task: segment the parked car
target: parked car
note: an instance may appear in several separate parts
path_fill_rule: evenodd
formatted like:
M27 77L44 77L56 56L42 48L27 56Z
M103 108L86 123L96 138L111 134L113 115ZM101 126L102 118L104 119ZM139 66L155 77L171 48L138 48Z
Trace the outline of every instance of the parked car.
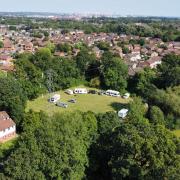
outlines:
M105 95L106 93L106 92L102 90L103 91L99 91L98 94L99 95Z
M130 96L130 94L129 93L125 93L123 96L124 99L128 99Z
M89 90L89 94L97 94L99 93L95 90Z
M58 107L67 108L68 106L69 105L63 102L57 102L56 104Z
M72 103L76 103L78 101L75 99L70 99L68 102Z

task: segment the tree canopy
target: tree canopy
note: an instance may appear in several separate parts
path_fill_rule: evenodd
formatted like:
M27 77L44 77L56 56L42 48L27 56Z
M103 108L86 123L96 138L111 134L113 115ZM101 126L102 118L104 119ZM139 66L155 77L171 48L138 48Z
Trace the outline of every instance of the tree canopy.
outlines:
M14 152L10 156L5 163L5 175L14 179L77 179L81 179L85 176L84 172L87 165L88 167L88 161L87 152L90 145L95 140L97 128L96 120L95 116L91 113L81 113L79 112L67 114L57 114L50 118L48 118L45 114L41 113L35 113L31 112L25 116L26 120L24 124L24 131L20 138L18 145Z

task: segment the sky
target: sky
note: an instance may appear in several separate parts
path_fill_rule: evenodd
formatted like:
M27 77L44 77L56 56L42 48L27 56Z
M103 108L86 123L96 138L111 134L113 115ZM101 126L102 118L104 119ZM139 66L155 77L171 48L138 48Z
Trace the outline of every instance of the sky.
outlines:
M69 13L97 13L110 14L114 13L122 15L134 15L157 16L171 16L180 17L180 0L0 0L0 12L10 12L8 11L19 12L46 12Z

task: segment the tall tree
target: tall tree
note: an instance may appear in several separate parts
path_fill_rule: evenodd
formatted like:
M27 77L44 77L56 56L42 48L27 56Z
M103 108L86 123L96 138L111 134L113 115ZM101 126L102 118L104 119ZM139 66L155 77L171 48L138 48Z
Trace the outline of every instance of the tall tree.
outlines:
M156 106L152 106L150 109L148 115L149 113L149 119L151 123L156 124L163 124L161 125L165 124L164 114L160 108Z
M127 86L128 69L127 67L120 58L111 58L113 59L104 60L102 63L102 78L104 85L108 88L120 91L124 91Z
M176 86L180 84L180 75L179 77L180 71L180 55L170 54L166 56L162 59L162 64L158 67L159 75L160 73L159 80L160 80L159 87L164 88L166 88L172 86Z
M8 112L12 118L13 119L14 119L16 123L18 128L19 128L22 122L24 114L26 102L27 98L19 82L15 79L11 77L1 77L0 80L0 110L3 111L3 110Z

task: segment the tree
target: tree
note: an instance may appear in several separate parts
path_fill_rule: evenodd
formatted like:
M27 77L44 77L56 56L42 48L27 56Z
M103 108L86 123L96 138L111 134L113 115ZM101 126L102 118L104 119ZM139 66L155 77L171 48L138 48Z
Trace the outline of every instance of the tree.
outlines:
M58 44L56 48L57 48L58 51L66 52L67 53L71 51L72 49L71 45L68 43L64 43L62 44Z
M129 104L129 112L128 119L132 121L134 120L135 121L138 119L143 119L143 118L145 115L147 111L147 108L144 103L143 103L141 98L139 97L135 97L134 96L133 101L132 100Z
M11 77L1 77L0 80L0 110L3 111L3 110L8 112L12 119L14 119L16 123L18 128L20 128L24 115L25 107L27 98L19 82L15 79Z
M102 42L98 43L97 47L101 50L108 51L110 47L109 43L107 42L100 41Z
M163 124L161 125L165 124L164 114L160 108L156 106L152 106L150 109L149 114L149 119L151 123L156 124Z
M76 59L77 67L79 68L82 75L85 75L85 73L91 63L96 61L96 58L94 54L89 54L88 50L86 49L84 49L80 51L76 57Z
M135 74L135 75L132 80L129 84L129 89L134 89L135 92L142 95L146 94L146 93L150 86L152 86L156 79L156 72L153 70L149 68L145 68L145 69Z
M45 31L43 33L45 37L49 37L49 32Z
M53 80L53 85L55 89L54 90L64 89L81 84L83 80L83 78L80 73L80 70L78 69L75 61L70 59L65 59L53 58L53 60L49 67L52 71L51 75ZM48 79L47 73L45 73L45 79L46 83Z
M54 53L55 51L55 45L53 43L49 42L48 42L46 46L49 50L50 48L51 53Z
M40 93L44 91L43 85L42 72L38 67L36 67L29 59L32 57L29 55L21 55L17 60L15 63L16 69L15 73L14 71L14 76L18 79L21 84L24 91L29 99L32 99L37 97Z
M97 128L97 124L95 116L91 112L86 113L82 113L78 112L67 114L57 114L52 117L51 118L42 113L37 113L31 112L25 117L27 118L24 125L24 132L21 136L18 145L16 149L10 156L5 163L5 175L16 180L17 179L81 179L85 176L84 172L87 165L88 167L88 162L87 153L90 145L95 139Z
M123 54L127 54L131 52L128 47L123 46L122 49Z
M34 64L42 70L44 71L48 69L49 69L49 64L51 64L52 57L51 50L48 48L42 48L40 49L39 49L31 59L31 60L33 63Z
M162 90L155 88L157 89L150 90L148 94L148 99L150 104L155 105L161 108L165 116L168 116L164 119L167 119L166 122L167 127L171 129L178 128L180 127L179 121L180 113L179 109L180 107L180 97L179 99L180 88L179 86L175 86L177 87L169 88L166 91L161 89Z
M106 61L102 62L103 66L102 71L103 84L104 82L105 87L116 90L120 91L124 91L127 86L128 69L127 67L120 58L113 58Z
M111 179L111 170L108 164L111 158L111 137L113 130L121 125L118 117L116 113L112 112L108 112L104 114L99 114L97 115L98 133L96 142L94 142L91 146L89 153L89 159L90 161L89 166L87 169L87 177L89 180L109 179Z
M172 54L168 54L170 55L166 55L162 60L162 64L158 67L158 72L160 73L159 78L159 87L167 88L168 87L172 86L176 86L180 84L180 75L179 77L180 71L180 56L178 55Z
M101 62L96 59L95 55L92 54L89 60L89 62L87 68L85 72L85 76L86 80L90 81L88 80L90 80L98 77L99 79L100 74L100 70Z
M91 79L90 84L90 86L96 88L100 88L101 83L99 77L98 77Z
M4 46L2 41L0 41L0 48L4 48L2 47Z
M140 121L135 127L134 124L129 124L123 123L120 127L116 128L111 137L112 143L112 156L109 164L112 168L112 179L172 179L179 179L179 175L180 161L179 157L177 153L178 149L178 140L174 138L172 134L162 126L157 126L151 125L146 122Z
M145 40L144 39L140 39L138 43L142 46L146 45L145 44Z

